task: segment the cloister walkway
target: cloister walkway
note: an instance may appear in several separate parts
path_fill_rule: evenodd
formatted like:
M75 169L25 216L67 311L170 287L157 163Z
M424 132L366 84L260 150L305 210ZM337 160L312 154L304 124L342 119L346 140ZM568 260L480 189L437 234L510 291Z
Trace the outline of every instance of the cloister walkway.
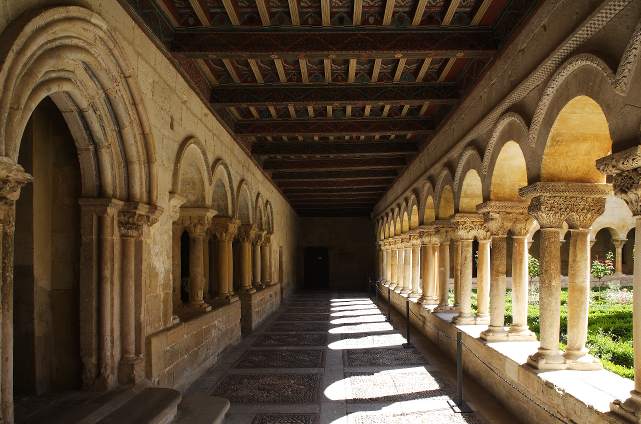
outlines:
M456 414L447 403L455 396L454 369L451 363L421 336L411 337L414 348L404 348L405 338L396 328L404 328L402 317L392 313L392 325L386 321L386 305L380 308L364 294L308 293L304 292L291 297L270 320L224 355L219 362L189 388L187 393L204 393L229 399L232 404L225 423L273 424L300 423L483 423L519 422L513 417L508 415L498 402L473 382L466 381L466 397L475 413Z

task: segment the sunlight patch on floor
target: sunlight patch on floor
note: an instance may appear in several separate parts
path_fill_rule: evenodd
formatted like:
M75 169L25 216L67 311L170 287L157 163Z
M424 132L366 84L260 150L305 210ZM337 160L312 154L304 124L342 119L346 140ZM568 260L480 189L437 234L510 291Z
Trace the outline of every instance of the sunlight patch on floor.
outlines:
M368 323L359 324L353 325L346 325L333 328L329 330L329 334L345 334L358 333L377 332L381 332L390 331L394 329L389 323L385 322L370 322Z
M406 342L406 338L397 333L389 334L371 335L360 337L343 339L329 344L328 347L333 350L354 349L363 349L380 347L399 346Z
M334 325L353 324L363 323L378 322L382 322L386 321L386 317L382 315L378 314L379 315L371 315L351 317L337 318L330 321L330 324Z

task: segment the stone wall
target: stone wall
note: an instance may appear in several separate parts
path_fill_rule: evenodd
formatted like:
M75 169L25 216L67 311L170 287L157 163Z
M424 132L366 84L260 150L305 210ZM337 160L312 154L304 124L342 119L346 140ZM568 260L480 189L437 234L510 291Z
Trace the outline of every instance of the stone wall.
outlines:
M183 389L187 387L209 367L216 362L219 356L227 347L240 341L241 333L241 309L240 302L236 302L229 305L210 311L192 319L161 331L148 338L148 350L147 373L153 384Z
M304 282L304 250L306 246L321 247L327 247L329 251L329 283L331 289L346 290L366 290L368 278L374 274L374 228L371 220L366 217L351 217L349 218L301 218L298 258L298 281Z
M298 217L287 201L248 154L231 136L213 114L208 103L199 97L177 70L172 59L148 36L118 0L71 0L64 4L81 7L54 10L46 19L54 19L57 31L72 33L75 38L88 37L80 43L89 50L93 61L86 66L76 65L76 70L104 65L112 67L91 79L101 87L90 95L103 101L115 92L128 91L127 101L108 108L102 104L98 109L109 110L120 122L94 122L94 128L109 128L115 140L121 140L124 146L109 146L100 151L132 156L121 163L103 162L103 166L114 166L114 175L97 171L86 160L90 147L79 154L84 183L95 175L111 177L111 193L107 196L103 187L93 194L90 188L82 195L111 197L117 205L134 200L159 208L158 220L143 231L141 252L133 271L136 276L135 326L137 355L145 356L147 376L156 385L185 386L201 370L216 360L217 354L240 337L240 302L215 310L174 326L174 311L172 297L172 208L170 198L177 188L173 179L183 148L188 140L196 140L207 192L200 194L211 203L213 184L218 174L225 174L225 189L230 200L228 214L237 217L241 187L253 203L248 220L257 221L257 210L270 219L272 268L285 293L292 291L296 275L295 250L298 237ZM0 3L0 30L7 50L16 51L11 44L26 24L38 19L60 3L47 0L23 0ZM113 308L104 317L112 321L104 326L113 330L113 340L104 341L99 348L112 350L106 357L117 363L120 359L121 302L117 290L107 304ZM69 107L74 111L63 110L76 145L81 145L76 136L92 137L73 115L78 112L70 100ZM110 226L115 228L111 282L117 287L120 277L120 237L115 220ZM66 51L46 63L50 72L58 72L71 62L84 60ZM42 31L39 41L51 36L50 26L34 24L34 32ZM2 140L5 155L9 155L16 140L9 136ZM105 385L114 386L114 364L109 364L110 372ZM75 49L78 43L72 41L68 46L63 42L60 49ZM123 112L125 105L138 122L125 120L130 116ZM85 93L76 87L72 87L77 98ZM19 134L23 122L14 123ZM96 310L88 301L84 308ZM132 194L142 186L142 194ZM0 78L7 79L6 70ZM145 144L135 144L143 138ZM95 328L90 332L97 337ZM19 86L19 90L32 88ZM91 347L99 343L86 344Z
M281 286L277 284L259 290L254 293L241 293L240 297L242 309L242 330L243 334L247 334L251 332L274 312L278 309L281 303Z

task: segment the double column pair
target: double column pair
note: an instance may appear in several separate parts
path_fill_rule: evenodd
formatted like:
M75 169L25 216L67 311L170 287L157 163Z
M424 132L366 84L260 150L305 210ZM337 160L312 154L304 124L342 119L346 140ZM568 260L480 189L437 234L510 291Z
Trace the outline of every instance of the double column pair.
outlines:
M254 288L262 288L271 285L271 236L264 231L257 231L253 240L253 284Z
M482 303L487 309L488 293L490 312L488 329L481 333L481 338L488 341L523 340L536 340L535 334L529 330L527 321L529 277L528 272L528 243L527 238L528 232L533 223L532 218L528 215L526 202L512 201L488 201L477 206L477 211L481 214L492 243L479 243L479 269L484 264L485 272L478 274L483 274L484 287L489 287L489 292L479 289L479 311ZM511 271L512 281L512 323L508 329L505 328L505 308L508 235L512 245ZM483 291L483 299L480 298Z
M539 369L563 369L567 368L580 370L601 369L600 361L589 355L586 347L588 326L588 314L590 290L590 253L589 230L593 222L605 211L605 198L611 191L609 184L540 182L520 189L521 196L530 200L529 212L539 223L541 228L540 255L541 274L539 278L540 336L540 346L537 353L528 358L528 363ZM568 279L568 339L566 351L562 353L559 347L561 278L560 269L560 245L564 222L568 225L571 234L569 254Z

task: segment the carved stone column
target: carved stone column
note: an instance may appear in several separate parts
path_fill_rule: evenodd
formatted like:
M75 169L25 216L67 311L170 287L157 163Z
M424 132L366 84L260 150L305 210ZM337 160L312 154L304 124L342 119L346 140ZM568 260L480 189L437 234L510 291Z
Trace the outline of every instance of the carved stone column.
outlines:
M217 252L216 270L217 274L218 288L218 295L217 302L226 303L230 303L239 299L234 294L232 280L233 258L232 243L238 229L240 223L238 220L228 217L214 217L211 222L210 231L216 240Z
M461 243L457 238L453 236L451 241L454 243L454 247L453 270L454 274L453 278L454 282L454 301L453 310L458 312L460 307L460 289L461 267Z
M477 270L477 312L475 322L478 325L485 325L489 324L490 283L491 271L490 252L491 240L487 238L479 240Z
M240 249L240 262L239 266L240 274L238 277L242 291L246 293L252 293L256 291L252 286L252 243L256 235L256 228L250 224L244 224L239 227L238 236L240 244L239 251Z
M261 275L262 248L263 240L265 233L264 231L257 231L254 239L253 248L253 286L257 289L265 286L261 280Z
M587 320L590 284L589 263L590 258L588 229L594 220L604 212L605 198L610 191L609 185L603 184L575 183L535 183L520 190L521 197L532 199L528 211L540 224L542 233L541 256L540 297L539 301L540 309L541 341L539 351L528 359L529 364L539 369L560 369L569 367L576 369L591 369L600 368L600 362L588 355L585 346L587 338ZM559 349L560 307L560 231L565 221L572 231L568 284L568 352L565 357L561 356Z
M181 208L181 213L180 222L187 231L190 239L189 258L189 305L195 308L207 310L210 307L204 302L205 275L204 262L205 246L207 232L211 219L215 214L214 209L204 208L191 207L187 208Z
M0 253L1 257L0 268L0 285L1 307L0 311L1 327L0 349L2 361L0 365L0 387L1 423L13 423L13 417L13 304L14 244L15 220L15 202L19 198L21 189L24 185L32 181L32 177L19 165L4 157L0 157Z
M142 330L144 323L144 277L146 261L143 245L143 239L146 228L156 223L161 211L155 206L132 202L126 203L119 212L118 219L121 241L121 345L122 357L119 364L119 380L121 384L134 384L144 379L144 344Z
M634 357L634 388L630 393L630 397L626 400L615 400L610 406L612 411L628 421L636 423L641 422L641 275L641 146L636 146L626 150L601 159L597 161L597 168L602 172L613 176L612 181L615 195L624 200L632 212L636 222L635 232L633 287L633 335Z
M399 293L404 296L408 296L412 292L413 282L412 280L413 276L412 270L413 266L412 261L412 247L410 239L412 235L408 234L403 237L403 247L402 251L403 257L403 284Z
M179 220L181 207L188 199L175 193L170 193L169 200L169 207L167 212L172 223L172 301L171 320L166 322L166 326L179 321L178 315L174 315L175 308L182 303L181 296L181 237L184 229Z
M459 306L458 315L453 322L458 325L469 324L475 324L475 317L472 311L473 243L474 239L487 239L487 232L483 219L479 214L457 213L451 220L454 227L454 234L459 244L461 251L460 261L458 265L460 274L459 281Z
M115 386L117 381L117 360L114 345L119 338L120 318L116 309L120 304L121 299L117 295L119 289L115 259L117 254L118 212L123 207L123 202L116 199L104 198L80 198L79 202L81 209L81 242L80 265L80 302L80 347L83 364L83 386L105 391Z
M527 295L528 291L527 264L523 269L523 260L527 261L527 249L523 250L523 244L532 220L527 214L527 202L501 201L488 201L478 206L477 210L482 214L488 228L492 234L491 256L492 280L490 288L490 323L488 329L482 333L481 337L488 341L511 340L535 340L535 335L527 329ZM505 331L505 311L507 244L507 235L509 231L512 235L513 247L512 274L513 324L509 333Z
M263 243L261 249L261 278L263 285L267 286L271 285L271 237L268 233L263 238Z
M418 301L426 307L426 308L431 307L437 303L436 294L436 281L434 277L436 274L435 268L437 265L434 261L434 255L435 227L427 225L427 226L420 227L419 231L422 254L421 270L422 280L422 294Z
M615 249L615 276L622 276L623 274L622 270L623 248L627 240L625 239L616 239L612 240L614 245Z
M395 236L395 237L391 239L390 244L391 255L392 259L391 280L389 287L392 291L395 289L399 282L399 258L398 245L400 242L399 236Z
M438 305L434 310L434 312L444 312L450 310L449 299L450 258L450 244L451 230L448 223L443 223L446 225L438 225L438 232L439 245L438 260Z
M420 298L422 290L421 289L421 242L419 232L415 230L410 236L411 253L412 263L412 284L411 291L409 294L410 299L415 300Z

